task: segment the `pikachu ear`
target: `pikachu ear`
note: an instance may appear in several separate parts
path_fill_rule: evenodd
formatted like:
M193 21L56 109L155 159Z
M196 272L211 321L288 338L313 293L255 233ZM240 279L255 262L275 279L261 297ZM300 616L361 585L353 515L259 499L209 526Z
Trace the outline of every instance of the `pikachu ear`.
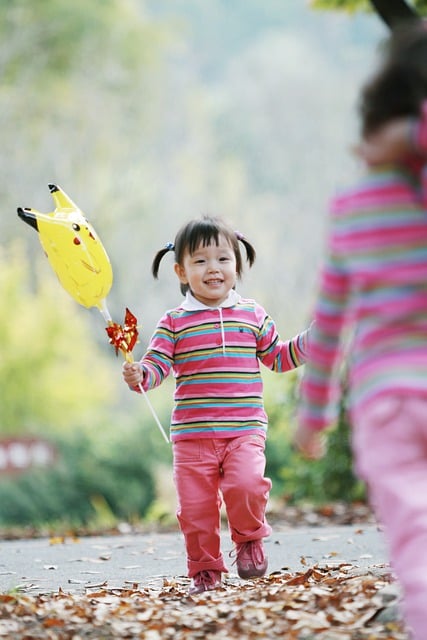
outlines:
M27 208L18 207L17 210L18 216L25 222L37 231L39 231L38 227L37 216L36 212L30 208L26 207Z
M405 0L370 0L373 8L388 27L392 30L406 21L411 20L421 21L421 18L414 8L409 5Z
M49 184L49 189L54 202L57 209L60 209L66 211L70 210L74 210L79 211L79 209L75 203L71 199L59 186L53 184Z

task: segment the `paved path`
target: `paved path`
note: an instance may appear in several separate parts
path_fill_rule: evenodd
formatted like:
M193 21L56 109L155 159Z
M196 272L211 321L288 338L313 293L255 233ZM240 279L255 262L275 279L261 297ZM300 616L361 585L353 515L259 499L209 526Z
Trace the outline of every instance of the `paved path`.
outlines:
M68 593L82 593L106 583L107 588L130 586L136 584L140 587L156 587L166 578L182 577L186 575L186 564L182 535L177 533L157 533L80 538L76 542L69 538L59 544L47 539L0 541L0 593L16 589L29 593L52 593L61 589ZM382 534L375 525L363 525L289 528L275 524L273 533L265 544L269 559L269 573L282 570L297 571L314 564L329 565L349 563L361 568L387 563L387 553ZM223 530L222 548L230 571L230 577L237 577L236 571L228 554L232 548L228 532Z

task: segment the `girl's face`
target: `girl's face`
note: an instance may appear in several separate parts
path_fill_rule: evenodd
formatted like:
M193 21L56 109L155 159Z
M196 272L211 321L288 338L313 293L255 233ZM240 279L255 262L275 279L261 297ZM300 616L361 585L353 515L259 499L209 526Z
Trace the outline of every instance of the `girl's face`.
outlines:
M214 242L206 246L200 245L191 256L187 250L184 255L182 264L175 264L175 271L181 283L188 285L194 297L206 306L217 307L225 300L236 282L236 259L233 249L224 237L220 235L218 239L218 247Z

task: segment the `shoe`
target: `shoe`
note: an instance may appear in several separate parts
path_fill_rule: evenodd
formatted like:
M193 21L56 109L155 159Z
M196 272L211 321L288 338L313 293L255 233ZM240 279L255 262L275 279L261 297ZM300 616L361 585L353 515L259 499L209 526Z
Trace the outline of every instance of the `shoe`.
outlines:
M195 575L192 580L191 586L190 586L188 594L193 595L201 593L207 591L213 590L221 587L221 572L213 570L203 570Z
M247 579L254 577L261 577L265 575L268 565L268 560L265 554L262 539L250 541L243 543L237 544L236 549L236 559L237 571L240 578Z

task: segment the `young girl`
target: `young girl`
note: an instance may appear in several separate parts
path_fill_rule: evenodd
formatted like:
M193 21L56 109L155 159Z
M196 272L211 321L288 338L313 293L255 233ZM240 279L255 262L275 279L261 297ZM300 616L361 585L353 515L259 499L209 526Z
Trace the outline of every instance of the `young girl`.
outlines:
M159 322L145 354L138 364L123 364L124 381L134 389L140 382L146 391L159 386L172 369L176 384L170 432L173 445L173 469L178 498L177 517L185 539L188 573L192 579L190 595L221 587L221 574L228 571L220 550L220 508L222 497L225 503L231 536L235 544L237 570L241 578L263 576L268 568L262 540L272 532L264 514L272 482L264 476L265 466L264 450L267 427L267 418L263 403L260 363L277 372L285 372L302 364L305 360L307 331L286 342L280 340L274 322L255 300L242 298L235 290L236 280L241 276L243 267L239 241L244 245L249 266L255 261L255 250L245 238L218 218L205 217L188 222L178 233L173 244L168 244L155 255L152 273L157 278L161 258L171 250L175 255L175 269L185 300L176 308L166 312Z
M390 548L391 562L404 591L406 617L416 640L425 640L427 632L427 453L427 218L425 185L427 125L427 29L420 23L397 30L387 44L380 69L362 92L360 106L364 141L359 151L372 165L382 158L380 147L385 145L384 157L394 160L393 164L373 166L357 185L335 198L331 211L329 236L315 312L316 323L310 338L309 357L302 386L298 428L295 437L296 443L307 456L319 457L324 449L320 431L337 419L338 368L347 350L352 353L349 370L350 402L356 469L366 482L374 509L384 526ZM353 327L352 345L346 349L347 328Z

